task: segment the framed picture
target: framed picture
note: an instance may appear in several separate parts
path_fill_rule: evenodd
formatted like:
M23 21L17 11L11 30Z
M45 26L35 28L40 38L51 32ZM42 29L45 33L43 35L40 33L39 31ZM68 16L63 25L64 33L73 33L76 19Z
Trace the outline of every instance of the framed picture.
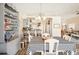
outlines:
M54 24L54 28L59 28L60 26L60 24Z

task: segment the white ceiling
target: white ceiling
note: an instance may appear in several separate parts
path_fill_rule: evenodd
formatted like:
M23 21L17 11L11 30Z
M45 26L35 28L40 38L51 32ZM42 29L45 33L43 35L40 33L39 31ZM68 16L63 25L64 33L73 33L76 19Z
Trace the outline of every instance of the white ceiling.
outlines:
M26 16L38 16L40 13L40 7L41 9L41 11L42 15L47 16L60 16L67 15L76 14L76 11L79 11L79 4L77 3L41 3L43 4L37 3L16 3L13 5L15 5L19 12L20 13L25 17ZM41 7L40 6L41 4Z

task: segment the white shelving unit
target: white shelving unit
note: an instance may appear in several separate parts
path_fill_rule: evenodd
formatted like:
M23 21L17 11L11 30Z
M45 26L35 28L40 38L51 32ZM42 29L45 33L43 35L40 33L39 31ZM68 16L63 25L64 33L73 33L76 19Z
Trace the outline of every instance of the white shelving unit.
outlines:
M10 3L0 3L0 26L1 24L0 29L0 53L14 54L16 54L17 50L18 52L19 46L19 39L20 41L19 36L19 23L18 12L15 7L16 6L14 6Z

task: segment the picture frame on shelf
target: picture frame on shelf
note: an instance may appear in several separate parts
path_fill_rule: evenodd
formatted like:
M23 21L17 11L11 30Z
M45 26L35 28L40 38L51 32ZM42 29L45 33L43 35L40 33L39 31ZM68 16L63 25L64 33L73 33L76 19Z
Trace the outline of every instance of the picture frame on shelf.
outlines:
M54 24L54 28L60 28L60 24Z

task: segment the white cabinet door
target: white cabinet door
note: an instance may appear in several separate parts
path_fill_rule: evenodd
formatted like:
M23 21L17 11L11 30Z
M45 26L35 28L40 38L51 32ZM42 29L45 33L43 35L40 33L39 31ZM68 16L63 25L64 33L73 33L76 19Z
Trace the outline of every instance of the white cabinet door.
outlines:
M8 54L12 55L16 54L19 49L19 42L18 38L12 41L7 43L7 52Z
M0 3L0 42L4 42L4 4L2 3Z

